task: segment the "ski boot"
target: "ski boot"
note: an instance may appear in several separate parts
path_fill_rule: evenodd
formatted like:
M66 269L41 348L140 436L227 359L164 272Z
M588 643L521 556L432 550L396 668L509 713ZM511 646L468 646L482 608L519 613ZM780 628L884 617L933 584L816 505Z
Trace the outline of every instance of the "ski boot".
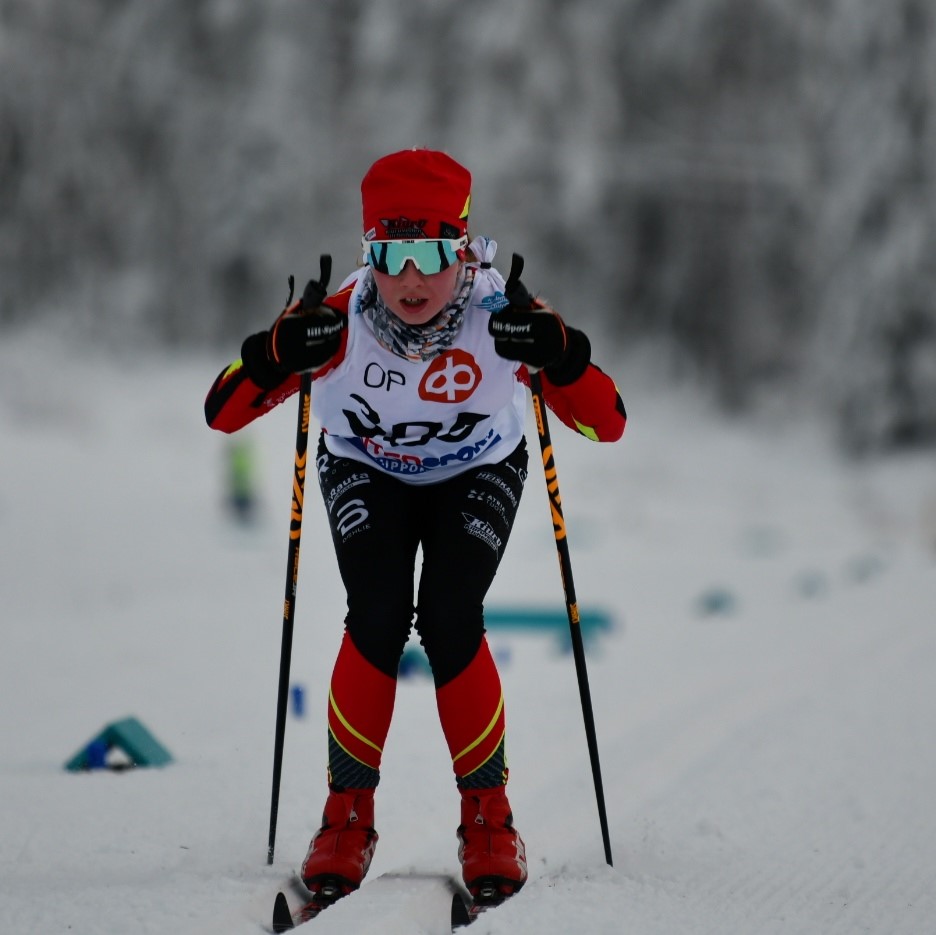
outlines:
M476 905L495 905L519 890L527 879L527 864L524 843L513 825L513 818L504 786L490 789L462 789L461 824L458 829L459 847L458 855L461 863L464 882Z
M299 873L305 886L318 897L332 902L358 888L361 884L370 866L379 836L374 828L374 790L332 789L326 801L321 828L315 833Z

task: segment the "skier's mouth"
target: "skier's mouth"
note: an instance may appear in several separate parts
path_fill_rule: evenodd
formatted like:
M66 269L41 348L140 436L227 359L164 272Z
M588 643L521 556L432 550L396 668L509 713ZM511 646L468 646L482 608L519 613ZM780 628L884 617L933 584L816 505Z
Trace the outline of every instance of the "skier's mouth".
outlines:
M400 303L406 310L416 311L420 310L426 305L427 300L423 298L401 298Z

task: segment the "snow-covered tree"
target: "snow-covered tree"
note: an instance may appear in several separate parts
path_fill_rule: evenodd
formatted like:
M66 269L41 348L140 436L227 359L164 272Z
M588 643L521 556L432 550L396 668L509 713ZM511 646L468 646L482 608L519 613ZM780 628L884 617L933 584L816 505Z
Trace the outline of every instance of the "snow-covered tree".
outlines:
M646 335L667 341L674 375L688 371L708 378L727 407L742 408L764 392L804 385L832 407L847 444L860 448L936 438L936 312L934 306L936 14L925 0L600 0L454 4L425 0L318 0L314 3L165 0L161 4L0 0L0 326L58 315L94 341L221 342L232 353L248 328L264 326L285 300L286 278L316 272L318 253L331 252L340 270L356 262L360 178L371 160L412 144L447 149L476 175L472 228L527 256L527 280L569 316L631 347Z

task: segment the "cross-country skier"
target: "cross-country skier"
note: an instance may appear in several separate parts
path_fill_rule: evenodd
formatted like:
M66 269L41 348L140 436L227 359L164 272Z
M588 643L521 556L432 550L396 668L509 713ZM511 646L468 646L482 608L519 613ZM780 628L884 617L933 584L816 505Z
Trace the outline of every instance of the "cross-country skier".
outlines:
M312 414L322 427L315 463L347 600L344 634L331 679L328 701L328 791L322 820L301 867L301 877L313 894L326 886L346 893L359 887L371 862L378 836L374 826L374 796L395 699L398 664L414 624L432 668L439 715L461 799L458 851L465 883L472 893L491 880L505 896L519 889L528 877L525 851L506 794L505 714L500 678L485 636L483 603L506 547L527 473L525 390L532 370L541 370L545 401L566 425L595 441L616 441L625 429L625 410L613 381L592 363L589 339L539 300L511 305L506 281L492 265L497 243L485 237L468 238L471 174L445 153L415 148L379 158L362 179L363 264L316 308L293 303L268 329L245 338L239 359L219 375L204 402L208 424L224 432L236 431L298 392L301 373L312 374ZM415 558L421 545L423 560L416 590Z

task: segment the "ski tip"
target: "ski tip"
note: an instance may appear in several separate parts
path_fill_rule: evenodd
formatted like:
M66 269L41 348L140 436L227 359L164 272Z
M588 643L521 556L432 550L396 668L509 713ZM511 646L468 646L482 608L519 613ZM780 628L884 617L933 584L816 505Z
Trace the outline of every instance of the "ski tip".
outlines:
M451 921L453 932L457 929L471 924L473 920L469 911L469 906L462 894L459 892L455 892L452 898Z
M273 933L279 933L291 930L294 926L291 911L284 893L278 892L275 899L273 912L272 929Z

